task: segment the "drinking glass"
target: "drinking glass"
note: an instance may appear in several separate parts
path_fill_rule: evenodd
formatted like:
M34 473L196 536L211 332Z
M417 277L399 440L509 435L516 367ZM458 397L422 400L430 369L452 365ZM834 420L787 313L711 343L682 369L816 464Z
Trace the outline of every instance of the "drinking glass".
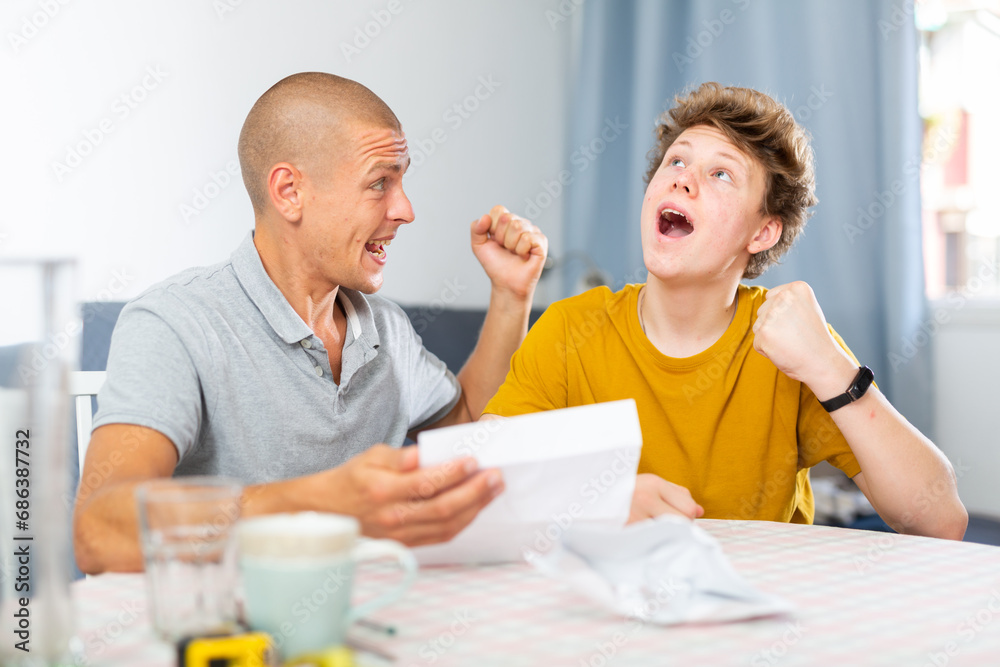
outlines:
M238 481L222 477L194 476L153 480L139 485L136 490L142 547L153 627L164 640L175 642L183 637L228 633L237 629L238 618L236 596L238 577L233 527L240 514L242 487Z

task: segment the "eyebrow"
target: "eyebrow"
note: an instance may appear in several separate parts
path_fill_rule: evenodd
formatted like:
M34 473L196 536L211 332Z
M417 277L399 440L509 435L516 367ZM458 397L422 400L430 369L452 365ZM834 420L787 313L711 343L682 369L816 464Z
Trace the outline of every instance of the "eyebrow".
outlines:
M715 154L720 157L728 159L740 165L745 169L749 168L745 159L741 159L733 154L724 151L720 151ZM686 140L674 141L673 146L684 145L690 148L693 146Z
M404 170L404 166L397 160L395 161L381 161L374 164L368 171L366 175L369 175L377 171L383 170L387 170L396 172L400 172ZM406 164L407 168L409 164L409 158L407 158Z

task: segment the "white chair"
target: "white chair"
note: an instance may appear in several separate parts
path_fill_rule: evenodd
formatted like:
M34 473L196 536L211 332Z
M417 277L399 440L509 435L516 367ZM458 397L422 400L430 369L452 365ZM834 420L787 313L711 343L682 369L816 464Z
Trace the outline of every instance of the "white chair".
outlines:
M91 437L93 419L92 410L92 397L96 396L105 381L107 371L78 371L70 373L69 382L69 394L75 398L75 407L77 427L78 454L80 475L82 476L83 467L86 453Z

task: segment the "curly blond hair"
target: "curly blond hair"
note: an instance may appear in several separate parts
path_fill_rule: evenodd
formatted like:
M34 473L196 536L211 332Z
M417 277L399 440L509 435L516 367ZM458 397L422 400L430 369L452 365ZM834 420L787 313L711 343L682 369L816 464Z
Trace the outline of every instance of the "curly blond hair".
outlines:
M816 205L814 157L807 131L799 125L786 107L766 94L748 88L724 87L714 82L706 82L693 92L675 98L675 105L659 118L654 132L656 144L649 154L649 168L644 179L647 186L658 169L668 149L685 130L698 125L711 126L724 133L733 144L763 167L765 175L765 190L760 212L767 216L778 216L783 223L779 241L771 248L752 255L742 276L746 279L758 278L770 265L776 264L798 237L812 213L809 208Z

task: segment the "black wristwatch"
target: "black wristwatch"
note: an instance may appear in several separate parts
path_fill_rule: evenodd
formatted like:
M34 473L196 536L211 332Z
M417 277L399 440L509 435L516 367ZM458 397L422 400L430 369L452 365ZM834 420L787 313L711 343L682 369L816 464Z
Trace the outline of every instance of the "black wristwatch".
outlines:
M861 366L852 383L845 393L824 401L820 401L821 406L828 412L832 412L861 398L866 392L872 384L874 377L873 371L868 366Z

